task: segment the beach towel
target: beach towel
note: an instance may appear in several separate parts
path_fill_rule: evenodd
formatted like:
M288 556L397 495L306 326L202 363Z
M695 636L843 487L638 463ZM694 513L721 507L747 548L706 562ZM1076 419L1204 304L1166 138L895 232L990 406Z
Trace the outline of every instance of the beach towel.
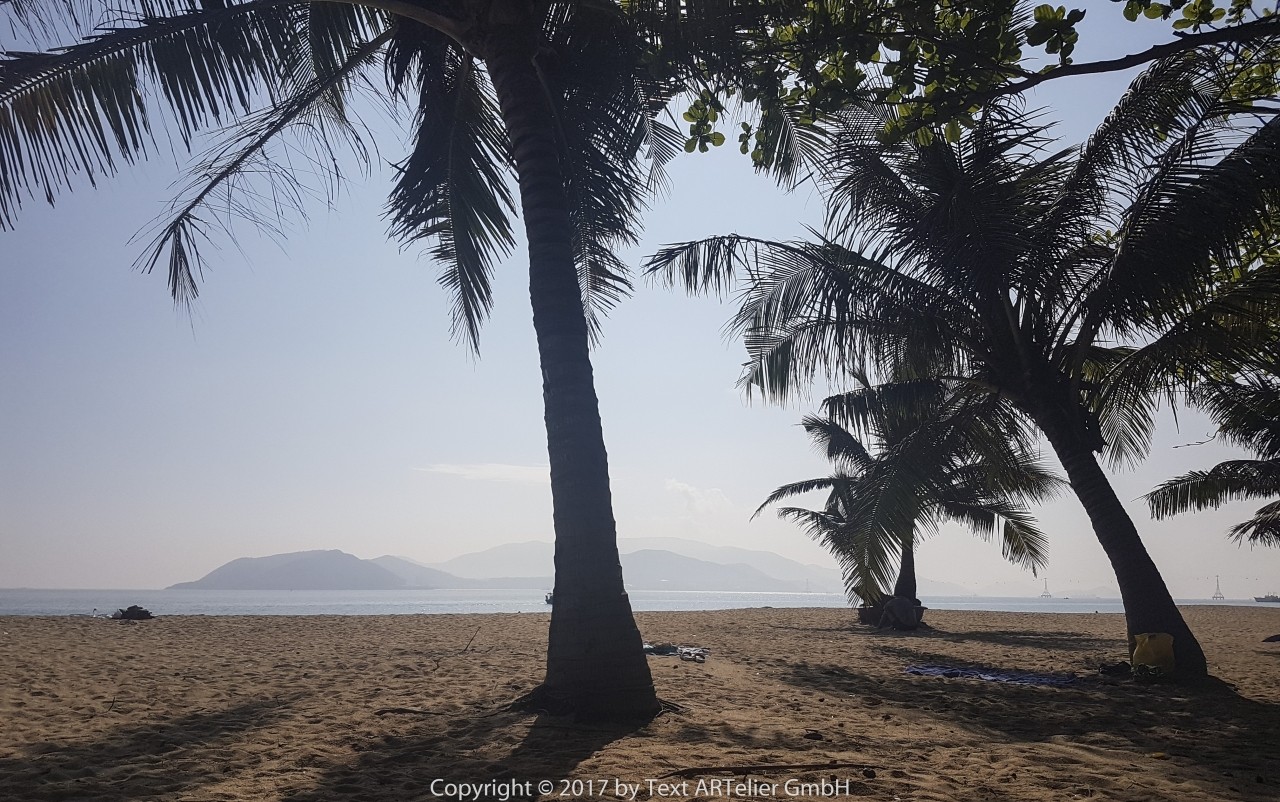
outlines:
M934 664L908 666L903 670L907 673L923 676L938 676L950 678L965 678L1024 685L1064 686L1074 683L1077 678L1073 675L1040 674L1029 672L1016 672L991 669L976 669Z

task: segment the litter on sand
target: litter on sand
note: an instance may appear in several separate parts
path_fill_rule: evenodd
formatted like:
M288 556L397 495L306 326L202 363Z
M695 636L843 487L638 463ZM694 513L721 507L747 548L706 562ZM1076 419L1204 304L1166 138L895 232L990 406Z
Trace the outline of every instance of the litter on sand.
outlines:
M683 646L668 643L654 644L647 643L643 644L644 651L648 654L663 656L678 656L681 660L704 663L711 650L703 647Z

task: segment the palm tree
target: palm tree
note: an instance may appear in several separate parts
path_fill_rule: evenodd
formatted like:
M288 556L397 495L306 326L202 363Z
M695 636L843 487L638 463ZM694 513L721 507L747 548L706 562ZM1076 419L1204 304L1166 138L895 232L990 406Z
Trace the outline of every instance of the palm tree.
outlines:
M850 600L877 605L889 584L895 555L900 565L889 596L916 599L915 544L921 536L947 521L960 523L988 541L999 531L1004 557L1035 572L1046 563L1046 542L1023 505L1046 499L1061 489L1062 481L1036 464L1029 452L1022 425L1005 405L988 398L965 398L952 393L943 383L929 379L868 386L824 400L825 417L808 416L802 424L816 447L832 461L836 472L827 477L783 485L769 495L756 513L781 500L817 490L830 492L821 511L785 506L777 514L794 521L831 550L841 564Z
M507 0L305 2L301 0L124 0L117 12L88 0L46 4L11 0L4 5L37 46L71 30L81 41L67 47L5 54L0 63L0 224L9 228L23 199L47 197L149 154L161 123L170 138L193 146L209 128L232 122L229 133L216 143L141 260L146 271L164 265L175 300L190 302L205 264L198 248L221 222L219 209L245 212L259 226L274 227L273 214L301 199L298 175L271 150L281 134L297 133L313 155L311 167L337 172L335 150L348 143L366 159L351 96L367 90L388 106L416 109L412 148L400 166L389 206L393 233L406 242L426 237L444 267L441 282L455 297L454 332L474 345L490 304L492 267L513 248L509 217L515 208L507 177L516 177L528 244L531 300L542 371L556 538L556 584L545 681L527 701L531 708L617 718L652 716L659 706L621 575L604 442L588 352L597 316L630 288L614 247L632 242L650 178L642 159L647 151L658 165L683 143L681 137L650 122L674 89L655 80L642 63L644 44L615 5ZM263 212L252 201L272 197L278 205ZM373 91L381 75L386 91Z
M1139 632L1171 633L1180 676L1197 677L1208 672L1203 654L1099 462L1099 452L1118 465L1142 458L1147 448L1158 398L1259 362L1275 342L1259 335L1280 317L1280 276L1274 266L1244 258L1260 233L1270 230L1280 192L1280 122L1266 105L1246 104L1229 57L1217 51L1197 51L1158 62L1138 79L1085 145L1051 152L1045 128L1015 105L988 105L973 128L951 142L943 131L925 130L904 142L882 144L870 132L885 127L884 113L864 111L831 155L829 226L840 237L812 242L771 243L734 235L666 248L650 260L650 268L694 290L727 286L741 269L749 280L735 322L752 356L744 381L779 399L822 372L838 377L850 367L890 375L906 362L920 375L943 377L1008 401L1047 438L1115 571L1126 612L1130 648Z
M1253 451L1258 459L1241 459L1222 462L1206 471L1194 471L1166 481L1145 496L1153 517L1160 519L1190 511L1216 508L1231 500L1280 497L1280 373L1275 366L1269 371L1243 376L1238 380L1207 383L1194 391L1193 400L1209 412L1219 427L1218 432L1228 443ZM1280 503L1279 499L1265 504L1250 519L1233 526L1227 534L1236 541L1280 547Z

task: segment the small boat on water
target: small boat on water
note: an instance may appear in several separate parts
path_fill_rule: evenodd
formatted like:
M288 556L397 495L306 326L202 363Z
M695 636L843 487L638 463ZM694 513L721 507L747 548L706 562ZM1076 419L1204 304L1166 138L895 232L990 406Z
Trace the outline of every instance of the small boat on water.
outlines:
M1254 597L1256 602L1280 603L1280 595L1272 594L1266 594L1268 595Z
M554 592L552 591L545 594L544 600L547 605L554 605Z

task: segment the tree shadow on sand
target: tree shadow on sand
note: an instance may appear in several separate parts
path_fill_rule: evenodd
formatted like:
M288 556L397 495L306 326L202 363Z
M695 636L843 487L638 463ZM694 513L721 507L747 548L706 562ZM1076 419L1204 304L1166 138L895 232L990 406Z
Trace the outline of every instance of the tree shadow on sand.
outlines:
M1246 698L1216 678L1195 686L1145 685L1129 681L1107 682L1091 675L1081 676L1075 684L1064 686L1021 685L972 679L861 672L844 665L796 663L782 681L809 690L858 696L875 704L887 702L960 726L984 741L1039 743L1066 738L1073 743L1138 753L1172 753L1191 761L1212 764L1223 776L1200 775L1198 781L1223 798L1238 798L1242 782L1252 792L1273 791L1280 780L1280 762L1267 744L1280 743L1280 705ZM885 660L905 667L912 664L941 664L987 672L1016 671L1018 666L990 666L959 660L952 655L894 644L877 647Z
M1122 632L1117 638L1098 638L1070 631L1027 631L1005 630L948 632L935 629L919 630L915 633L925 638L932 638L955 643L970 641L1006 646L1026 647L1060 651L1104 650L1113 649L1121 652L1126 648Z
M290 703L289 699L255 700L223 710L199 712L166 720L135 723L109 731L96 740L84 743L34 743L26 745L21 756L0 757L0 798L36 802L43 800L93 800L97 802L122 802L126 800L173 799L181 792L197 788L210 778L209 766L216 764L222 748L246 732L273 723Z
M458 798L449 787L450 783L506 783L480 792L478 799L531 799L550 795L537 788L539 781L550 781L558 795L562 779L570 776L578 765L614 741L635 734L645 723L626 725L579 724L561 717L540 716L535 719L524 713L502 711L481 716L453 718L417 717L388 721L387 733L363 746L353 761L328 766L312 787L281 798L290 802L331 802L335 800L395 800L424 797Z
M929 640L934 639L958 643L973 641L998 645L1028 647L1055 650L1103 650L1112 649L1121 650L1125 647L1122 630L1115 639L1097 638L1071 631L1045 631L1035 632L1011 630L974 631L949 632L926 625L914 631L900 631L852 623L845 627L819 627L773 624L772 628L825 633L839 633L853 637L913 640Z

